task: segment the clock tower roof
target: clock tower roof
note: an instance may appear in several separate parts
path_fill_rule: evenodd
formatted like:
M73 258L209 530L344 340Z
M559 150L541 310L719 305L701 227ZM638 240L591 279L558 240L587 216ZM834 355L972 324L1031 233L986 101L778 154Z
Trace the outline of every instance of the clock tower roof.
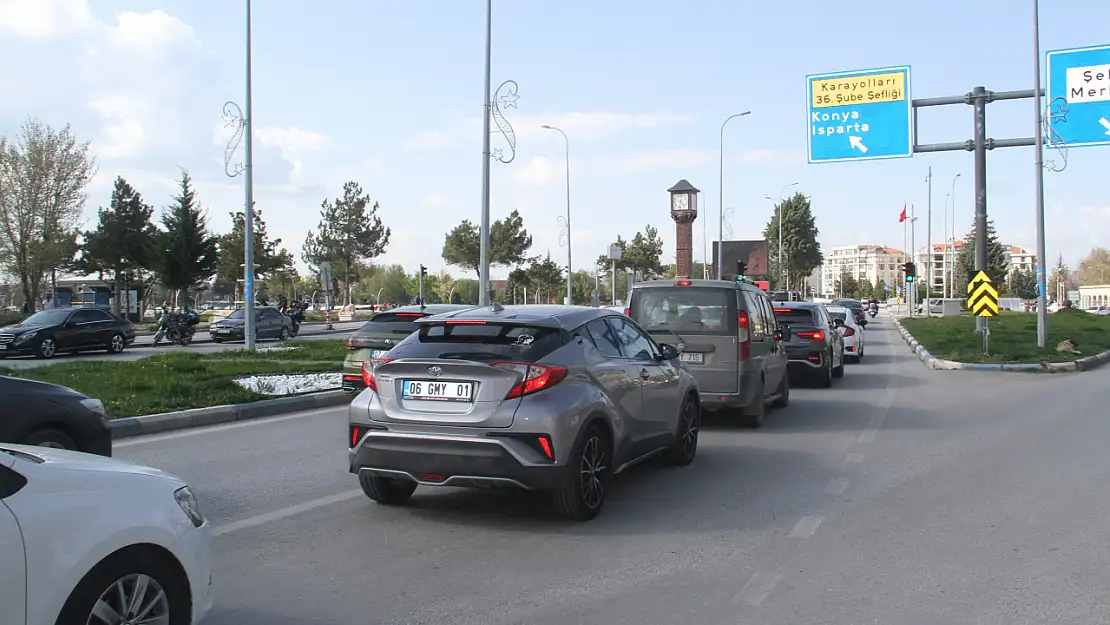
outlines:
M686 180L682 179L666 191L671 193L690 192L698 193L701 192Z

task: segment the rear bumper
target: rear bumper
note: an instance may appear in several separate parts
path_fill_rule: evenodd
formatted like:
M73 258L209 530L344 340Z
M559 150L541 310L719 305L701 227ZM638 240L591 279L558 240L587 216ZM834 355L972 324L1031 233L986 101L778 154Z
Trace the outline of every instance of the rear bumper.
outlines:
M826 363L827 358L824 352L812 352L798 353L794 352L790 353L788 363L789 373L794 376L810 376L819 374Z
M349 393L358 393L367 388L365 383L361 375L357 375L353 373L345 371L342 375L341 389Z
M455 436L391 432L370 430L350 453L350 472L357 474L364 472L385 477L408 480L424 485L537 490L559 489L564 485L569 474L565 466L552 464L536 464L524 454L524 450L514 449L513 440L490 436Z

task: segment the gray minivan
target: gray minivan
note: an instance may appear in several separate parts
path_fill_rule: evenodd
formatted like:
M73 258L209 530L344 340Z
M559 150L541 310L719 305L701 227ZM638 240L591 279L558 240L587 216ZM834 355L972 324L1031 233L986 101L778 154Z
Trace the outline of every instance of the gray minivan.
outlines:
M766 405L769 401L774 407L785 407L789 401L789 379L783 333L790 329L778 325L771 300L761 289L749 283L736 281L671 279L636 283L633 287L627 314L658 341L676 344L682 361L698 382L702 408L709 411L738 411L747 427L761 427Z

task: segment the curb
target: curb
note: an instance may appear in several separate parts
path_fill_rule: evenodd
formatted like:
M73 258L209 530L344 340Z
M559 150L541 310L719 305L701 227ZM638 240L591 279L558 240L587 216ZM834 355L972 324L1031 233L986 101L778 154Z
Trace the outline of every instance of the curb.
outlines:
M1085 371L1091 370L1110 362L1110 351L1072 361L1045 363L965 363L936 358L907 331L898 318L893 318L899 333L926 367L935 370L1001 371L1035 373L1061 373Z
M309 410L343 405L352 401L355 395L340 390L318 392L240 404L227 405L116 419L110 421L113 439L118 439L191 428L249 420Z

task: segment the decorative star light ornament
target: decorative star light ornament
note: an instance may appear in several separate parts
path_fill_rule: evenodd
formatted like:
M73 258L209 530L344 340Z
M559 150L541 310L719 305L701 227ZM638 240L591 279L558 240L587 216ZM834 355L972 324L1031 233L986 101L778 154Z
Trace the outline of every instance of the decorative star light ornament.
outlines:
M491 150L491 157L504 164L511 163L516 157L516 141L515 132L511 125L502 114L502 108L517 108L518 92L518 84L512 80L506 80L494 91L494 96L491 100L490 114L499 131L503 136L508 144L509 156L506 158L502 149Z
M240 107L236 103L228 101L224 104L222 117L225 128L233 128L234 131L225 148L225 174L233 178L242 174L246 169L241 162L232 162L245 131L246 120Z

